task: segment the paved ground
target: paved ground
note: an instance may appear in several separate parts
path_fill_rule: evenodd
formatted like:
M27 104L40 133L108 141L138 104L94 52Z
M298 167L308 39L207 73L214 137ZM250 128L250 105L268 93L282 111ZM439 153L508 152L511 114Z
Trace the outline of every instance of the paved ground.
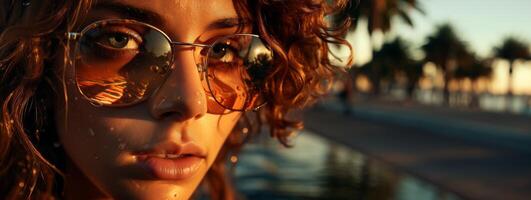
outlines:
M506 148L531 154L531 116L517 115L516 114L487 112L478 110L428 106L410 103L408 104L398 102L371 100L372 101L355 102L351 107L354 116L359 119L374 120L380 122L386 122L421 130L426 130L438 134L470 141L476 143L482 143L494 147ZM343 109L339 103L330 100L324 107L339 111Z
M525 146L531 146L527 139L531 139L527 118L514 116L518 123L508 119L503 115L476 113L478 117L474 119L474 114L465 114L454 110L431 108L411 107L407 109L400 105L378 105L373 103L364 105L356 104L353 110L353 114L343 115L336 107L328 105L314 108L305 112L306 128L325 137L349 146L366 154L373 158L386 162L406 172L425 179L466 198L473 199L504 199L531 199L531 154ZM514 144L523 146L513 148ZM478 139L484 137L488 139Z
M454 107L450 108L438 106L423 105L414 103L405 103L398 101L392 101L373 100L369 101L357 101L352 104L354 108L365 108L369 109L373 108L377 108L377 110L383 110L393 112L405 112L417 115L428 115L433 117L437 117L442 120L465 120L471 124L492 127L494 126L506 131L523 134L524 133L531 135L531 116L527 115L508 113L492 112L488 112L478 109L474 109Z

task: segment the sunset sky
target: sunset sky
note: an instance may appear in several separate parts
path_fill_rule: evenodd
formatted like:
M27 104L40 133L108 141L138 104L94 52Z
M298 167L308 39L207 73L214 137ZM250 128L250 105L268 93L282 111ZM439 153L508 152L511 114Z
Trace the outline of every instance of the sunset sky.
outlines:
M426 36L434 32L437 25L448 22L452 24L462 39L468 43L469 47L479 55L485 57L492 55L492 48L499 45L506 36L515 36L531 44L531 0L509 0L505 1L495 0L467 0L463 1L455 0L418 0L426 13L426 16L416 12L411 13L416 27L411 28L397 19L393 25L396 25L386 39L391 39L399 35L411 43L414 48L419 47L425 43ZM514 83L515 89L515 93L531 95L531 62L517 64L515 68L515 78ZM369 51L370 43L366 31L358 31L347 38L352 42L355 49L357 63L361 64L371 60ZM501 61L494 64L494 74L490 91L496 93L504 93L507 86L508 63ZM423 55L418 52L414 52L417 57ZM360 27L365 27L362 23Z

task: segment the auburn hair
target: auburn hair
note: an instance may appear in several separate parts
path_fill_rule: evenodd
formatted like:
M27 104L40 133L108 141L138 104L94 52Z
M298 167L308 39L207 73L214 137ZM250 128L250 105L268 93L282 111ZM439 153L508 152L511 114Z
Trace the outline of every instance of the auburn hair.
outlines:
M60 95L66 95L63 76L58 66L67 66L68 61L66 53L69 46L65 40L58 36L71 31L78 20L84 16L94 2L90 0L42 0L36 1L22 0L0 0L0 181L0 195L12 199L46 199L63 198L63 176L65 165L65 153L60 147L54 121L54 103ZM268 124L271 137L277 138L284 146L289 146L289 136L295 130L303 128L300 119L290 119L287 113L307 106L326 93L343 68L333 65L330 56L329 44L345 45L350 49L350 45L342 38L351 22L347 19L339 25L332 26L324 17L336 13L347 5L348 0L233 0L239 15L250 18L254 26L254 32L260 35L271 47L274 53L275 67L265 78L264 94L268 97L266 106L254 114L244 114L238 126L249 128L250 132L259 132L261 125ZM225 167L227 155L238 151L246 141L232 133L225 143L216 160L203 180L203 184L211 194L212 199L233 199L234 197ZM349 56L347 63L351 63L353 56Z

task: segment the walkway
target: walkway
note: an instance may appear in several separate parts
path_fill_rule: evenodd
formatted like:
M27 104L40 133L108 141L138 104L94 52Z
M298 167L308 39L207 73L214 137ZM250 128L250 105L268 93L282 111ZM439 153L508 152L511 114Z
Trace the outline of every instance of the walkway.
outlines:
M351 115L342 115L337 104L333 103L320 106L305 112L306 128L332 140L345 144L368 155L373 158L390 164L406 172L425 179L443 188L469 199L515 199L529 199L531 195L531 141L530 126L526 117L508 116L504 114L483 113L479 111L474 114L455 110L425 107L414 105L409 106L373 102L364 104L356 104Z

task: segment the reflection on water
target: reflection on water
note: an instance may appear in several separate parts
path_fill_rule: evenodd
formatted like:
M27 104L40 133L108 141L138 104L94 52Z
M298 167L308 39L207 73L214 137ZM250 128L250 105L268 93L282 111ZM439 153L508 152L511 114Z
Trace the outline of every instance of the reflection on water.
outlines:
M241 154L235 173L235 184L243 199L358 199L379 200L384 199L413 200L417 199L428 200L448 200L459 199L453 194L439 189L432 185L408 175L403 174L374 161L360 153L326 140L309 132L304 131L294 141L294 147L288 149L283 147L273 140L262 138L258 141L247 146Z
M450 106L463 107L471 105L474 98L477 98L477 107L481 109L486 111L499 112L510 112L520 114L531 115L531 96L527 95L516 95L512 96L502 95L497 95L485 93L479 94L476 97L469 93L454 92L450 94L449 102ZM444 97L441 91L426 90L418 90L416 93L416 100L421 103L425 104L434 105L439 105L443 104ZM400 99L405 99L405 94L398 94L394 95Z

